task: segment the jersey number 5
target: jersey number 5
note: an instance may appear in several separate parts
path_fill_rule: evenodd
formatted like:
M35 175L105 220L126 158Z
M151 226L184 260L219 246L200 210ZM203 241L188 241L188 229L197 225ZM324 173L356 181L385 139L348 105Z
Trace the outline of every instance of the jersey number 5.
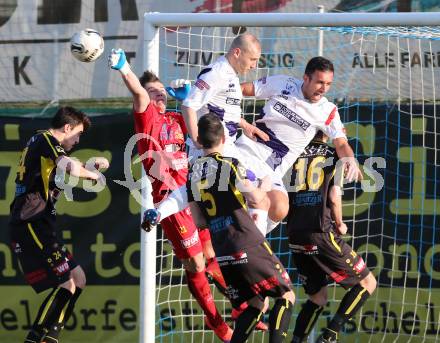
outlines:
M210 217L214 217L216 215L217 211L215 200L212 194L204 189L200 187L199 186L201 198L203 202L208 203L208 205L205 205L205 208L207 212Z

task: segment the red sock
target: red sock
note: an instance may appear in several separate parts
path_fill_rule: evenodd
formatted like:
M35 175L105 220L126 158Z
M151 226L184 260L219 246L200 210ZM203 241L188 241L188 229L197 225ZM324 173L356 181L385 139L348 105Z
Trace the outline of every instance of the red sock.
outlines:
M202 244L203 247L207 241L211 241L211 238L210 233L208 228L204 228L202 229L198 229L199 238Z
M196 273L186 271L187 280L189 289L192 294L195 298L210 322L214 326L220 325L223 320L217 310L214 301L209 284L204 271Z
M224 279L220 268L216 258L214 256L213 258L207 259L206 262L207 263L206 268L206 272L210 274L212 277L218 288L222 288L224 290L219 289L221 290L223 294L227 287L226 283Z

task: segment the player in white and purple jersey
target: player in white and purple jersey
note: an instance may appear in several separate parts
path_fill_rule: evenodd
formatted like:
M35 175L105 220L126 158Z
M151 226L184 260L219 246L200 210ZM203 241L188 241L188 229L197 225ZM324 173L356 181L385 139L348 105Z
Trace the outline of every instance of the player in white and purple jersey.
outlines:
M334 68L330 61L322 57L314 57L308 63L302 80L285 75L267 76L253 82L241 84L244 95L268 100L261 112L261 116L256 122L256 126L269 136L269 140L263 141L257 137L257 141L252 140L243 135L236 141L236 147L242 162L260 178L266 175L271 175L274 187L269 194L271 201L269 217L273 222L269 224L268 230L275 228L277 221L281 221L288 213L288 196L282 182L282 178L313 138L318 130L322 131L333 140L338 155L346 164L346 178L350 181L361 179L362 175L347 140L344 127L340 119L336 105L328 101L324 96L329 89L333 80Z
M318 130L322 131L333 140L337 154L346 166L346 179L350 181L362 179L362 174L358 166L352 150L348 143L343 125L340 120L336 105L328 101L324 96L329 90L333 80L334 72L333 64L328 60L322 57L314 57L308 63L302 80L283 75L266 77L256 81L241 84L242 92L244 96L255 96L263 99L267 98L268 102L262 110L262 116L255 122L258 129L269 136L268 140L264 141L257 135L255 141L243 135L235 142L234 153L229 153L230 157L238 157L247 168L254 172L259 180L267 175L271 177L273 184L273 189L268 193L271 203L268 215L267 234L287 215L289 206L287 193L282 182L282 178L315 135ZM159 211L164 218L171 207L160 205ZM187 203L186 194L180 192L180 200L175 202ZM175 200L171 197L170 202Z
M219 58L200 72L190 92L183 102L182 111L190 138L187 142L189 149L188 157L190 161L202 155L201 147L196 143L198 118L209 112L216 114L223 123L225 134L225 154L232 157L236 155L234 144L239 126L243 129L243 133L253 138L257 136L264 139L269 138L254 126L246 122L242 117L241 104L243 96L238 75L246 75L250 70L256 68L261 52L260 43L256 37L248 33L235 37L226 55Z

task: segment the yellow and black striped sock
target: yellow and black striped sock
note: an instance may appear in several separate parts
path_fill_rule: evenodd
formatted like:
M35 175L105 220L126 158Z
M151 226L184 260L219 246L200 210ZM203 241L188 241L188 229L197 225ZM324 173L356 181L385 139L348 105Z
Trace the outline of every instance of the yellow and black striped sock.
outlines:
M230 343L246 342L247 339L253 331L257 323L260 321L263 314L260 310L252 306L248 306L242 313L238 318L235 323L235 328Z
M288 300L283 298L276 300L269 317L269 343L273 343L282 342L286 339L290 321L293 309L293 304Z
M329 324L328 329L334 332L339 332L347 321L353 317L369 297L370 295L367 290L358 284L353 287L346 293L341 302L338 308L337 312Z
M305 304L303 305L301 310L298 315L295 326L294 333L294 337L297 342L301 342L307 337L314 326L316 322L324 307L320 306L316 304L310 300L307 300Z
M57 343L61 331L64 327L64 323L69 320L74 308L76 302L82 292L81 288L77 287L74 294L73 294L68 303L66 309L62 313L58 319L57 323L56 323L49 328L45 339L47 343Z
M72 293L68 290L62 287L58 287L53 289L43 302L39 310L35 321L33 324L32 328L28 334L25 341L26 343L30 343L34 341L39 342L45 337L51 327L58 322L63 310L64 310L67 303L70 299L72 297Z

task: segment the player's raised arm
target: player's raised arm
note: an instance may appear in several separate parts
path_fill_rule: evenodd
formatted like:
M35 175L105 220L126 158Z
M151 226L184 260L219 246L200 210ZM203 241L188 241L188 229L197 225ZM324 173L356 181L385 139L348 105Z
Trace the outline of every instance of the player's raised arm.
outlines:
M93 180L97 180L103 175L96 170L90 170L84 167L80 161L71 158L64 155L59 157L56 161L57 167L71 175L77 177L85 178ZM108 166L108 160L107 163Z
M328 110L328 114L326 117L325 125L321 126L320 128L326 135L332 139L339 159L344 163L345 169L345 177L349 182L362 180L363 176L356 159L353 151L349 144L346 136L345 129L336 106L332 104L333 108L329 106Z
M108 58L109 67L120 72L123 80L126 86L132 95L133 97L133 110L137 113L144 112L150 102L149 96L145 88L141 84L138 78L131 69L126 57L124 50L120 49L112 49L112 50Z

